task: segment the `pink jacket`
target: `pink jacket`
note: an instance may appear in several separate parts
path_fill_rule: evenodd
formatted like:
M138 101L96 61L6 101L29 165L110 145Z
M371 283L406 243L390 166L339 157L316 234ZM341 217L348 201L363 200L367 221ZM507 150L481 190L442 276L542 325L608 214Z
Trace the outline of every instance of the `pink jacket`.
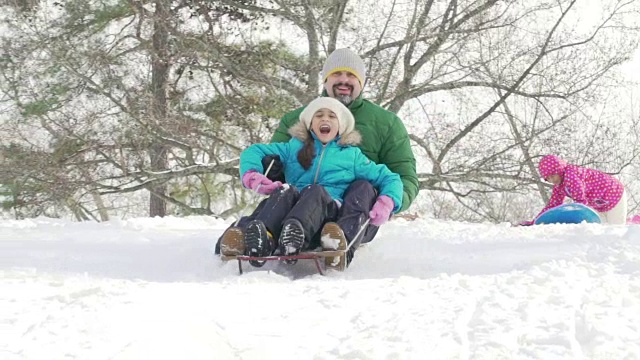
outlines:
M547 210L551 208L562 204L565 196L569 196L574 202L584 204L599 212L605 212L610 210L617 205L623 195L624 187L622 183L612 176L597 170L587 168L569 164L560 158L554 155L546 155L541 160L539 164L539 171L541 176L546 179L549 175L559 174L564 180L559 184L554 186L552 195L546 207L542 210L538 216Z

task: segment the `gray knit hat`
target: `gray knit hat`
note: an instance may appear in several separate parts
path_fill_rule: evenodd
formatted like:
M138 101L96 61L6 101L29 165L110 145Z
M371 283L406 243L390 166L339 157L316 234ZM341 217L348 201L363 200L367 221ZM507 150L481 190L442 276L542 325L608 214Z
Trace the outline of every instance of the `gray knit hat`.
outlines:
M341 71L348 71L354 74L358 79L362 87L364 86L366 75L366 70L364 62L356 53L351 50L346 48L336 49L329 55L324 64L322 72L323 81L326 81L329 76L333 73Z
M339 135L343 136L353 131L355 126L355 120L350 110L339 101L330 97L319 97L309 103L300 114L299 118L305 125L307 129L310 129L312 120L315 113L322 108L326 108L334 112L339 122Z

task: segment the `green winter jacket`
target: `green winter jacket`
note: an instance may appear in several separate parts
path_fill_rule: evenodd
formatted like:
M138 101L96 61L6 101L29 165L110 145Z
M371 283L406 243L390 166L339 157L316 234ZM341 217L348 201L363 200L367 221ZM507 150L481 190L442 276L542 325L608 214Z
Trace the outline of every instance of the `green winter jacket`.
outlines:
M418 191L418 180L416 170L416 162L411 147L407 131L402 122L395 114L359 96L348 106L355 118L355 127L360 133L362 137L359 147L368 158L379 164L385 164L391 171L400 175L403 185L403 194L402 205L399 211L403 211L408 208L417 195ZM284 115L270 142L288 142L291 137L288 132L289 128L299 121L299 115L305 107L301 107ZM327 96L325 91L322 96Z

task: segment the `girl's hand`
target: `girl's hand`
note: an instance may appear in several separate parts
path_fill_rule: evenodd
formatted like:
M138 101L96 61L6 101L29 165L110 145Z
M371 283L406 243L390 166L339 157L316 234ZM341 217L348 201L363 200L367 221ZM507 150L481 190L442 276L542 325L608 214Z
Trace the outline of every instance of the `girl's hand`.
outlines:
M274 182L266 177L266 176L255 171L248 171L242 178L242 182L245 187L251 189L256 192L263 195L268 195L283 185L280 181Z

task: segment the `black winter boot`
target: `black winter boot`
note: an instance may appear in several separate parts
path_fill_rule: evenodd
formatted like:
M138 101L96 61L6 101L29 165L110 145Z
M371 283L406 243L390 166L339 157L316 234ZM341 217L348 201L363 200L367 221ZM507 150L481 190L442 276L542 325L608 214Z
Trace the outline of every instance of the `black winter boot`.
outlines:
M259 220L252 220L247 226L245 230L244 244L245 246L245 254L249 256L262 257L271 255L275 247L275 245L272 237L267 230L263 222ZM254 260L250 260L249 263L255 267L262 267L266 261Z
M302 249L304 245L305 236L302 224L297 219L291 218L284 222L282 231L279 240L281 252L284 255L298 255ZM298 261L295 259L284 261L288 264L294 264Z

